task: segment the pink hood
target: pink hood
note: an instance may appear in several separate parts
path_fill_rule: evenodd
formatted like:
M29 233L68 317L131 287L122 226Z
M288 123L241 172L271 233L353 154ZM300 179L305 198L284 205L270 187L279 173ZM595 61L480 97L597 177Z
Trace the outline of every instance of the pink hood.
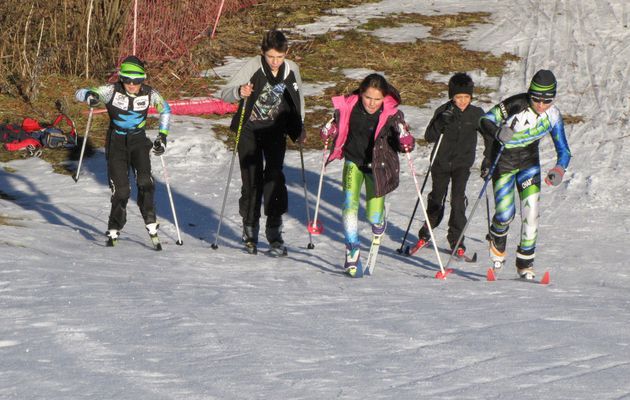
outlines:
M337 96L332 98L334 108L339 111L339 117L338 126L339 132L334 144L334 148L328 158L327 163L337 159L343 159L343 149L349 133L349 125L351 112L353 108L360 99L358 95L354 94L347 96ZM389 95L384 98L383 105L383 110L380 115L378 124L375 133L375 139L378 137L388 118L397 113L398 102L391 96Z

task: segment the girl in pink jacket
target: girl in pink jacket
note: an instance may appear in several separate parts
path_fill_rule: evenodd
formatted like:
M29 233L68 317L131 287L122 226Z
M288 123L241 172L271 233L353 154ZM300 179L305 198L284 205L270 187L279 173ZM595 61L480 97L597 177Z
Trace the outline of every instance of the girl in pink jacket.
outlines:
M397 90L387 82L385 78L378 74L369 74L351 95L334 97L332 101L335 109L333 118L321 129L320 135L324 143L334 140L334 146L326 163L339 159L344 159L343 178L344 201L342 211L346 249L345 272L352 277L361 277L363 273L360 257L360 240L358 234L358 215L361 187L365 184L367 220L372 224L372 231L375 236L382 236L385 230L384 209L385 195L395 189L399 183L399 167L398 152L412 151L415 142L409 131L402 112L396 108L400 102L400 96Z

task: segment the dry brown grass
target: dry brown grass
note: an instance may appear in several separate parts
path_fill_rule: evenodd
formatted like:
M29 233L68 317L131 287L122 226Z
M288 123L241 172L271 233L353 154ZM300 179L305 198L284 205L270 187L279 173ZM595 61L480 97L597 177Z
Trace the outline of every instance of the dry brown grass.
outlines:
M477 69L484 70L489 76L500 76L507 61L518 59L508 53L498 57L488 52L477 52L464 49L458 42L433 37L411 43L386 43L365 31L390 26L400 26L406 23L421 23L431 27L431 35L440 35L446 29L480 23L486 23L490 13L461 13L452 15L425 16L420 14L395 14L369 20L357 30L329 33L313 38L306 38L291 34L292 45L288 55L300 64L303 81L309 82L335 82L334 86L327 88L321 95L306 97L307 118L306 127L310 139L305 148L321 148L317 135L319 127L329 117L331 110L330 98L335 95L348 94L356 88L359 82L346 78L342 69L351 68L365 68L384 72L392 84L398 88L405 104L419 106L426 104L430 98L446 90L445 84L432 81L426 78L427 74L436 71L444 74ZM253 12L239 13L222 22L227 37L244 37L235 45L220 39L211 43L200 52L201 56L220 54L223 47L236 57L246 57L259 52L259 42L263 32L271 27L290 28L296 24L310 22L325 12L319 2L305 1L298 4L277 4L266 10L267 4L256 6ZM220 137L227 137L228 146L233 142L228 130L222 127L217 129ZM265 15L274 15L283 22L282 26L275 24L275 19L259 19ZM251 26L247 33L237 31L244 25ZM478 87L477 93L488 93L490 89ZM220 80L212 80L211 85L217 84ZM338 6L327 2L326 7ZM265 8L265 14L258 13ZM302 4L311 6L304 9ZM289 148L297 148L290 143Z
M177 63L163 64L159 72L149 68L150 83L169 99L191 96L207 96L223 81L218 76L181 78L175 73L186 63L199 70L209 69L224 62L224 56L247 57L258 53L262 33L272 27L290 31L291 45L288 57L299 63L304 82L333 82L334 86L328 88L322 94L306 98L307 108L306 127L310 138L306 148L321 148L317 132L331 113L330 98L335 95L346 94L355 89L359 82L347 78L343 73L344 68L365 68L384 72L393 85L399 89L405 104L419 106L426 104L430 98L440 95L447 89L445 84L429 80L426 75L435 71L446 75L458 71L483 70L490 76L500 76L507 62L518 58L509 54L495 56L490 53L467 50L454 40L442 40L439 36L448 29L489 22L489 13L462 13L447 15L396 14L370 20L357 30L330 33L312 38L301 37L290 30L296 25L312 22L332 8L352 6L377 0L330 0L325 2L314 0L268 0L221 19L215 39L202 39L194 51L192 60L181 60ZM74 102L73 93L78 88L102 83L71 78L51 76L45 79L40 99L33 105L26 105L15 99L0 94L0 110L11 110L0 114L0 121L17 122L16 117L29 116L51 121L56 113L52 105L59 96L76 122L79 134L83 136L86 122L85 105ZM408 23L420 23L431 27L431 37L410 43L386 43L367 32L376 28L399 26ZM103 145L108 122L107 115L99 115L94 118L87 152ZM53 163L58 170L66 173L63 162L78 158L78 151L46 150L43 157ZM225 139L229 146L234 142L234 135L226 127L215 126L216 135ZM0 161L18 156L0 150ZM488 88L476 87L477 94L490 92Z
M568 125L573 124L583 123L585 120L583 116L577 115L563 114L562 116L564 124Z
M210 68L223 63L225 55L230 55L237 58L251 56L259 52L261 39L264 32L272 28L288 30L297 25L313 22L320 16L327 13L331 9L343 7L350 7L361 4L375 2L380 0L329 0L325 1L317 0L267 0L229 16L222 17L214 39L207 38L199 43L194 53L195 62L202 68ZM294 41L291 52L297 49Z
M508 54L497 57L488 52L466 50L458 42L446 40L421 40L411 43L385 43L366 32L349 31L341 33L331 33L315 38L309 52L302 55L301 68L304 80L309 81L330 81L337 82L335 86L326 89L322 95L307 98L307 109L312 110L308 115L307 128L310 134L316 133L317 126L322 124L330 113L330 97L337 94L347 94L357 88L358 82L346 78L342 71L347 68L365 68L383 72L391 83L399 89L404 104L418 106L422 106L438 94L448 89L444 83L435 82L427 78L427 74L436 71L446 75L458 71L483 70L490 76L500 76L506 63L517 58ZM490 89L477 88L478 93L486 92Z
M430 35L437 37L441 35L448 29L459 27L463 27L481 23L487 23L491 14L482 12L471 13L463 12L462 13L443 15L436 15L430 16L414 13L410 13L392 14L385 17L373 18L364 24L359 26L360 29L371 30L382 28L400 27L404 24L412 24L410 23L420 24L431 27Z

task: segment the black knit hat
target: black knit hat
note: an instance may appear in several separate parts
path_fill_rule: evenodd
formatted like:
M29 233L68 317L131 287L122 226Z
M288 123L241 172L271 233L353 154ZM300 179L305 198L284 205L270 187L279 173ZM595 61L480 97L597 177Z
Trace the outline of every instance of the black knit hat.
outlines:
M448 88L449 98L453 98L456 94L468 94L472 97L473 93L474 85L473 81L470 76L465 73L461 72L453 75L450 79L448 84Z
M528 90L528 94L533 97L542 98L552 99L556 96L557 84L556 78L552 72L548 70L539 70L533 77Z

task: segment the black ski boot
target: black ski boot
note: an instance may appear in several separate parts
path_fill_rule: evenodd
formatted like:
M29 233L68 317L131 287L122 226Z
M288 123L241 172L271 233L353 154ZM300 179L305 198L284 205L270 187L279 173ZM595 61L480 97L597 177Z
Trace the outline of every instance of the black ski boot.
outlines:
M243 227L242 242L244 243L246 252L250 254L257 254L257 248L259 229L259 225L257 224L255 225L244 225Z
M275 257L280 257L287 256L288 252L286 247L284 245L284 241L282 237L282 217L268 217L267 220L265 233L267 239L270 246L269 255Z

